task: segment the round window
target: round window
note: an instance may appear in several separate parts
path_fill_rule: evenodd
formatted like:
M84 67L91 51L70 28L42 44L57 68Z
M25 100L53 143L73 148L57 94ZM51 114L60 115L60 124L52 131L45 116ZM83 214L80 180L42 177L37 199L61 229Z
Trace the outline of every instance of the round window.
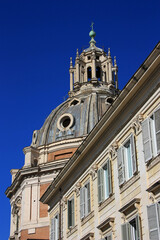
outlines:
M67 130L71 128L74 122L74 119L72 115L68 113L64 114L58 119L57 126L60 131L64 131Z

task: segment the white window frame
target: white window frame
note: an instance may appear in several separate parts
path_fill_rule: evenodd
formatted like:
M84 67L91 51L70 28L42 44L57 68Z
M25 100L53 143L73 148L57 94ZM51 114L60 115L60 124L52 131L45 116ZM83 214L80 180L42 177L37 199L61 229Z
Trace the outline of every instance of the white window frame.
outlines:
M119 185L121 186L125 181L127 181L134 176L134 175L137 171L136 151L136 145L134 135L135 134L131 133L128 138L124 141L118 150L117 154L118 168ZM128 153L128 149L127 145L129 144L129 151L130 162L129 162ZM131 168L129 168L129 164L131 165ZM131 172L131 174L128 173Z
M50 240L58 240L59 238L59 214L57 213L51 220L50 236Z
M154 157L156 157L160 152L160 146L158 146L158 138L160 138L160 118L159 119L160 112L160 108L157 108L151 115L142 122L142 130L143 144L143 148L145 161L146 163ZM157 129L158 127L159 129Z
M112 192L112 185L111 168L111 162L109 158L107 158L107 159L104 164L103 164L101 168L99 168L97 174L98 176L97 180L98 186L98 203L100 203L102 202L108 198L109 198ZM107 170L106 171L105 166L107 166Z
M68 229L69 229L75 226L75 213L74 204L75 206L74 201L74 196L72 196L69 200L68 198L67 204L67 208L68 212L67 210L68 218Z
M91 211L91 202L90 195L91 197L90 190L90 180L87 180L84 184L82 188L80 190L80 215L81 219L82 219L88 215Z

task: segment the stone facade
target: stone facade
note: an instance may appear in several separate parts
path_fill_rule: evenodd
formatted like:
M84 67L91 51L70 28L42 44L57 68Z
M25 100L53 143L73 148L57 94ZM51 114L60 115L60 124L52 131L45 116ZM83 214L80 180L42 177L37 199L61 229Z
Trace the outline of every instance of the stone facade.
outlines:
M40 200L44 203L49 205L50 227L50 240L62 239L75 240L101 239L112 240L160 240L160 217L158 213L160 209L160 102L160 44L159 42L151 53L134 75L89 135L88 135L72 157L52 183Z

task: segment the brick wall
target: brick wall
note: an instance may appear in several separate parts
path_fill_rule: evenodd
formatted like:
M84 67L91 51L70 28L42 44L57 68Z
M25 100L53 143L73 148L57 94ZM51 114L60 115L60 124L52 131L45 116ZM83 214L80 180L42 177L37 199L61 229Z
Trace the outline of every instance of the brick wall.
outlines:
M48 162L50 162L55 160L59 160L69 158L72 156L77 149L78 148L72 148L68 149L64 149L50 153L48 155Z
M48 205L46 204L42 204L44 203L40 202L40 206L39 217L41 218L49 216L48 215ZM51 183L47 183L45 184L41 184L40 187L40 198L42 196L50 184Z
M21 236L20 240L35 239L40 239L38 240L42 239L45 240L49 240L49 226L45 227L37 228L36 227L35 232L34 234L28 234L28 230L22 230L21 232Z

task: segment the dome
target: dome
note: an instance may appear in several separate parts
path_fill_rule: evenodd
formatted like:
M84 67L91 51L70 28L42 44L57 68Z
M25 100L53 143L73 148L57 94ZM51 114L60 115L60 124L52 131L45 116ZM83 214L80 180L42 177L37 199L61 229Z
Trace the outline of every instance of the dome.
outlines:
M95 34L92 28L91 35L92 39L91 39L89 48L85 49L79 56L78 50L76 54L75 65L73 65L71 57L70 61L70 66L69 70L70 76L70 85L69 98L64 102L52 111L44 123L44 124L40 130L35 130L33 133L32 142L31 146L36 147L46 145L60 141L70 139L78 138L87 136L96 124L100 119L114 99L118 93L118 81L117 74L118 68L115 60L113 65L109 50L108 56L102 49L96 47L94 38Z
M45 121L44 124L40 130L33 131L32 146L37 147L43 145L47 145L54 142L60 141L65 139L76 138L85 136L92 130L95 125L99 120L107 109L107 105L105 102L106 97L106 93L98 93L91 91L93 92L80 94L79 96L73 97L68 99L52 111L51 113Z

